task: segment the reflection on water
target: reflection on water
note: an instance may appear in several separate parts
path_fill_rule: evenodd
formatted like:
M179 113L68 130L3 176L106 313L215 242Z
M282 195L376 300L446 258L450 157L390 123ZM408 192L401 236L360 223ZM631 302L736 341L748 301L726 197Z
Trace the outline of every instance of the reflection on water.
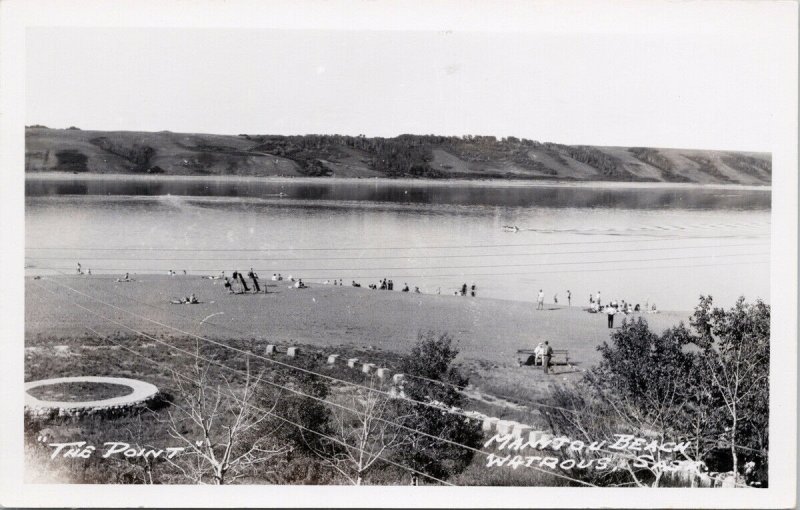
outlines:
M464 186L431 186L411 183L366 183L172 182L122 182L101 180L61 183L29 180L26 207L26 274L74 273L77 261L95 274L165 273L170 269L200 275L253 268L264 277L274 273L291 274L319 286L326 278L360 282L364 287L383 278L393 279L398 289L406 283L426 293L451 294L464 283L477 285L479 297L533 301L541 288L550 302L571 290L574 305L585 305L590 292L633 302L656 302L662 309L691 310L700 294L711 294L719 305L730 306L739 295L769 300L769 193L764 191L679 189L657 190ZM504 225L518 225L519 232L504 231Z
M434 185L422 182L358 181L337 182L333 180L307 181L300 182L243 180L231 181L215 180L127 180L116 178L99 178L88 180L38 179L26 181L26 196L82 195L151 196L170 195L179 196L260 198L279 197L285 200L341 201L453 205L479 205L512 207L658 209L738 209L765 210L770 208L771 194L769 190L744 190L691 188L628 188L546 187L534 186Z

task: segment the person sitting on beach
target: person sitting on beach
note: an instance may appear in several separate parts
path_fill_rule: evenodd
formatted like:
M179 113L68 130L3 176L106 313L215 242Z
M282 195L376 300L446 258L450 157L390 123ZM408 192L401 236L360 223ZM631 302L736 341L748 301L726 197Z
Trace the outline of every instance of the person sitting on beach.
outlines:
M417 294L421 293L419 287L417 286L415 286L414 293L418 293Z
M336 286L338 285L338 283L336 279L333 280L333 285Z
M354 281L352 281L352 286L355 287L360 287L362 286L358 283Z
M369 284L368 287L369 289L376 290L377 288L378 287L374 284Z
M542 363L542 359L544 352L544 347L542 342L539 342L535 348L534 351L534 366L539 365Z
M385 279L381 281L380 290L387 290L387 283L386 279Z
M649 312L650 313L658 313L658 311L654 302L651 309Z
M393 280L388 280L387 285L387 290L393 291L393 289L394 283L393 285Z
M277 281L278 279L276 272L275 274L274 272L271 278L272 281Z
M187 299L187 304L198 304L199 302L196 297L194 293L192 293L190 297L190 298Z
M91 274L91 269L88 269L87 271L87 275L91 275L92 273Z
M640 310L640 305L637 303L634 307L634 312L639 312Z
M224 286L227 291L231 294L235 293L234 292L232 288L232 284L231 283L227 277L225 277L224 282Z
M476 284L473 282L470 289L471 295L471 297L475 297L476 295Z
M340 277L339 282L339 286L342 286L343 285L342 280Z
M300 289L306 288L306 286L303 282L302 279L298 279L296 283L294 285L295 288Z
M407 283L405 283L403 288L402 291L403 292L409 292L410 290Z

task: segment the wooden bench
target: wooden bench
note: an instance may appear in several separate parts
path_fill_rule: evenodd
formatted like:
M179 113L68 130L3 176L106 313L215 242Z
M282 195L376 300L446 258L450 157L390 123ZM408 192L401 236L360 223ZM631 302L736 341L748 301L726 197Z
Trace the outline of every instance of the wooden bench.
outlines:
M534 353L534 349L519 349L517 352L517 358L520 365L537 366L541 366L541 360L537 360ZM553 349L553 354L551 358L551 365L567 365L571 366L569 355L569 351L566 349Z

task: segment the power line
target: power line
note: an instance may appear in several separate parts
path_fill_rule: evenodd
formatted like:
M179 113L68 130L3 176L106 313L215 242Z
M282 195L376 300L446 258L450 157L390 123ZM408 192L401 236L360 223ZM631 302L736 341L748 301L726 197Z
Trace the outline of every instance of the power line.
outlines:
M72 304L96 316L128 329L133 332L146 337L161 344L189 355L209 363L215 364L221 367L238 373L242 372L219 362L198 356L190 352L134 329L126 325L114 320L103 316L71 300ZM484 455L488 455L481 450L476 449L466 445L442 438L387 420L378 417L376 419L390 425L404 429L408 431L426 436L436 440L448 443L465 448ZM152 320L138 314L133 313L97 299L67 286L61 285L93 300L133 315L180 332L188 336L192 336L205 341L225 347L226 346L197 335L193 335L185 331ZM268 381L264 380L265 383L278 387L305 397L319 401L325 404L335 406L354 413L359 412L349 408L299 391ZM343 383L349 385L381 393L391 397L391 395L387 393L377 389L337 379L290 365L277 362L288 367L298 369L320 377L326 377ZM411 399L406 399L407 401L432 407L437 410L447 412L451 414L460 414L468 418L472 418L470 416L435 405ZM586 485L593 485L552 472L547 471L531 466L525 465L527 467ZM276 362L276 360L271 360L250 352L230 347L231 349L242 353L248 356L253 356L267 361ZM619 452L610 452L606 450L598 449L602 452L638 460L640 460L630 455L626 455ZM544 407L549 407L568 412L574 412L574 411L553 406L541 405ZM46 288L50 294L56 294Z
M743 261L741 262L657 266L631 267L600 269L574 269L539 271L505 272L501 273L478 273L468 272L444 274L413 274L393 275L394 277L411 278L430 278L476 276L502 276L550 274L603 272L649 270L657 269L688 269L702 267L713 267L742 265L769 264L769 261ZM359 275L338 275L315 276L311 277L303 276L304 280L322 280L344 278L348 279L361 278L382 278L387 274ZM230 270L230 268L189 268L185 271L212 273ZM109 268L101 267L93 269L96 271L131 272L131 268ZM60 271L74 269L70 267L28 267L29 270L38 269ZM154 274L164 272L165 268L136 268L137 271L150 271ZM255 272L286 271L282 269L267 268L254 268ZM348 271L370 271L381 270L381 268L349 268ZM336 269L317 269L316 271L332 271ZM408 269L430 269L409 267ZM594 262L584 262L584 264L590 265ZM741 254L757 256L761 254ZM618 261L623 263L628 261Z
M300 248L188 248L160 247L81 247L76 248L62 247L46 247L26 246L26 250L55 250L88 251L92 252L99 251L147 251L180 252L255 252L332 251L363 251L388 250L450 249L512 247L600 244L660 242L689 239L721 239L732 238L741 239L742 235L731 235L729 236L667 236L657 239L642 239L562 242L548 243L465 245L413 246L357 247L317 248L304 247ZM769 238L769 236L751 236L751 238Z
M368 386L337 378L259 355L255 353L230 346L206 338L154 320L145 316L117 306L91 296L78 290L49 279L47 280L92 300L131 315L184 334L240 353L248 356L252 356L262 360L346 385L381 394L388 397L393 397L390 393ZM192 322L196 322L196 320L156 306L143 302L132 297L109 291L113 295L127 299L173 315L181 319ZM442 408L441 406L427 402L406 398L407 401L439 410L445 410L450 413L460 415L466 418L473 418L462 412ZM572 413L578 413L578 411L552 405L530 402L532 406ZM207 321L201 321L201 325L206 324L233 332L242 335L249 334L235 328ZM409 377L453 387L459 391L463 389L453 384L410 374L403 374Z
M246 373L214 360L202 357L130 327L120 322L97 313L71 300L72 304L100 318L122 327L156 342L205 362L213 364L239 374L246 375ZM376 420L435 440L457 446L488 457L490 454L479 449L402 425L376 416ZM358 411L336 403L266 380L261 378L262 382L311 399L316 400L326 405L340 408L358 415ZM583 485L594 486L593 484L533 466L526 467L557 477L569 480ZM217 344L216 342L182 331L186 335ZM260 356L233 348L247 355L265 359ZM446 411L440 407L430 405L438 411L443 412ZM410 402L420 403L422 402L410 400ZM179 331L177 328L171 328Z
M247 406L279 419L286 423L307 431L334 442L343 446L369 455L370 453L356 446L348 444L338 439L306 427L280 415L272 411L268 411L249 402L239 400L240 403ZM176 376L180 377L189 382L201 386L200 382L180 373L163 363L157 361L106 337L105 340L142 358L162 367L167 369ZM376 457L380 460L415 474L420 475L445 485L454 486L454 484L445 481L412 468L385 458L378 454ZM105 339L99 333L86 325L87 329L91 331L101 340ZM211 387L212 391L216 391L218 395L222 396L221 390L217 387Z
M620 253L631 252L656 251L687 249L710 249L742 247L768 246L770 243L748 243L744 244L686 246L646 248L632 248L613 250L566 251L552 252L503 253L493 254L460 254L405 256L366 256L332 257L243 258L219 257L208 258L200 257L89 257L80 256L80 260L108 260L119 261L136 260L159 261L226 261L231 260L257 262L280 261L314 261L337 260L373 260L402 259L411 258L418 259L503 257L580 254ZM58 257L46 256L33 256L37 260L64 260L65 256Z

